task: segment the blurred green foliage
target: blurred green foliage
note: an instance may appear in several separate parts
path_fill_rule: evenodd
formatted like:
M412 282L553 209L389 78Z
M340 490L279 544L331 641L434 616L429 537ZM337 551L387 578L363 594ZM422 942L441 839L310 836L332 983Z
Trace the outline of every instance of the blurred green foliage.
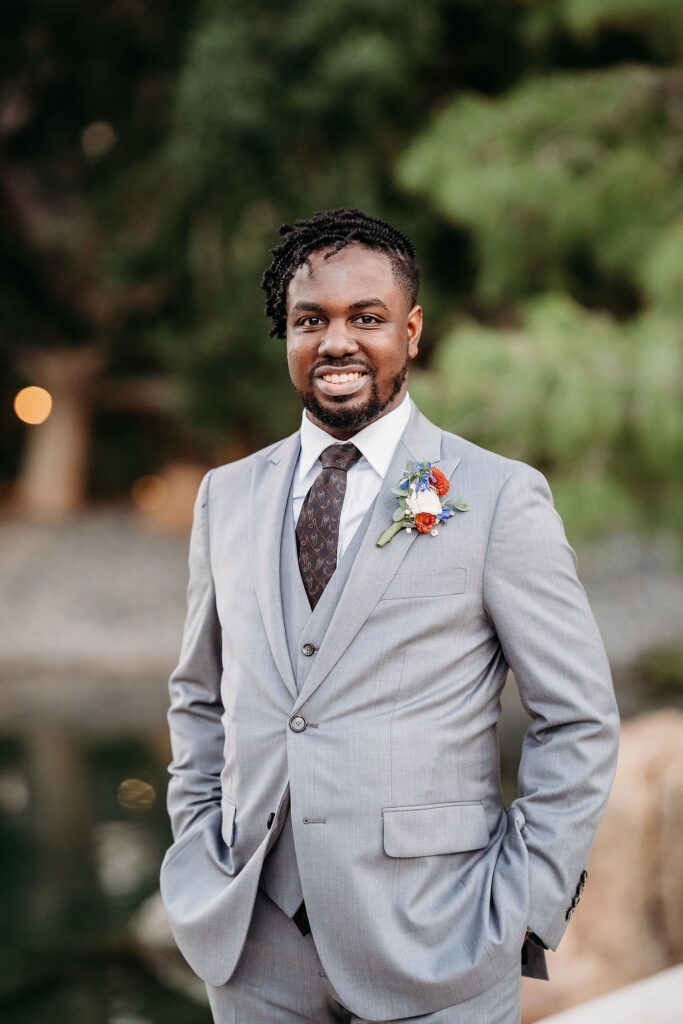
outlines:
M569 28L585 38L606 28L620 29L627 33L635 30L644 42L650 46L652 52L664 61L676 61L680 56L683 45L683 21L678 0L558 0L556 14ZM549 7L547 3L537 7Z
M669 700L683 693L683 647L661 646L649 650L639 660L638 668L642 679L646 687L651 691Z
M646 296L643 272L662 233L683 210L683 179L680 174L680 110L677 104L683 94L683 72L663 72L641 67L621 67L609 70L556 73L531 77L494 103L473 95L459 97L434 119L399 161L399 179L405 187L424 195L438 210L474 232L480 264L479 291L485 302L511 300L546 289L578 292L585 303L612 306L623 313Z
M93 343L105 354L104 384L140 375L171 380L169 445L211 459L268 442L296 426L299 409L287 376L283 342L269 339L259 282L280 224L337 205L355 205L397 224L415 240L421 260L426 328L411 391L428 414L465 437L544 469L571 532L591 531L612 523L678 523L683 508L681 394L681 315L683 311L683 10L678 0L396 0L330 2L201 0L171 7L156 0L117 0L95 8L81 0L7 0L0 50L0 189L8 213L0 253L0 369L12 384L24 379L26 348ZM98 417L99 452L132 448L120 423L126 409ZM106 487L126 486L127 459L122 456ZM0 455L7 470L16 466L17 431ZM129 474L142 471L139 446Z
M576 48L609 30L637 32L648 63L623 60L606 67L536 67L496 100L469 93L455 96L412 141L397 161L398 181L437 212L470 231L478 270L468 316L457 314L427 370L410 387L424 409L450 429L544 470L550 477L556 500L571 533L588 533L609 525L680 524L683 519L683 122L683 69L666 62L683 54L683 9L669 2L566 1L557 5L534 3L527 29L539 52L556 53L562 31Z

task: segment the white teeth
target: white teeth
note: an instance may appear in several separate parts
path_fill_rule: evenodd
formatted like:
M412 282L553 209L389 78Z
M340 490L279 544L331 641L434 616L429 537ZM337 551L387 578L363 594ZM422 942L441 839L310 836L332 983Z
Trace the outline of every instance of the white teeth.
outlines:
M322 379L329 383L344 383L360 379L364 375L358 371L354 371L350 373L332 374L324 374Z

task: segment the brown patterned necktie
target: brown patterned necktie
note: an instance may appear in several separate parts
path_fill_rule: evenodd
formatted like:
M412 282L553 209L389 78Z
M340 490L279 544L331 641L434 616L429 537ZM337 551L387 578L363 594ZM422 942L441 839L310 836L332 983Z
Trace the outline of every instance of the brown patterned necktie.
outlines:
M305 498L296 527L297 549L301 575L312 609L316 605L336 568L340 517L346 488L346 471L361 458L361 452L351 443L329 445L319 456L323 467Z

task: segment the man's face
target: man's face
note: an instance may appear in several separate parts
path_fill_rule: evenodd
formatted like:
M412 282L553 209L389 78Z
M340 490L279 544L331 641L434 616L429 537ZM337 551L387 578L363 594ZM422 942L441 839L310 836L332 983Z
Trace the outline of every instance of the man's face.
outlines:
M326 260L323 251L310 255L310 268L305 264L296 271L289 283L287 295L287 354L290 377L312 421L338 439L346 440L360 429L397 406L405 396L407 362L417 354L422 324L421 306L411 306L388 257L354 242Z

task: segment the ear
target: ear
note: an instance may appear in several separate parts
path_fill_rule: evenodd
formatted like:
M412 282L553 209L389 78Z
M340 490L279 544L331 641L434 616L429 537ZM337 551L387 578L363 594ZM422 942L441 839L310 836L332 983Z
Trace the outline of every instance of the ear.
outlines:
M417 356L423 321L423 311L421 305L414 305L408 314L406 326L407 330L408 352L408 356L411 360Z

